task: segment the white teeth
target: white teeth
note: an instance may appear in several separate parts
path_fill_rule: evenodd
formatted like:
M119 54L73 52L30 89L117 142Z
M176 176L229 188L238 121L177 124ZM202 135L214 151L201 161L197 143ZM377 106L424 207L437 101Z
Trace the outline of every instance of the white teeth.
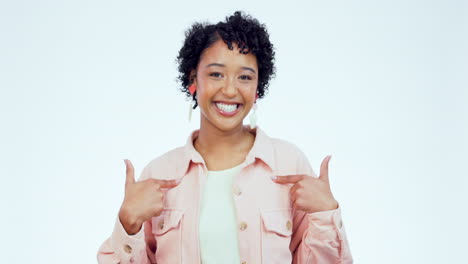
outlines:
M216 103L217 107L222 110L226 112L232 112L236 110L237 108L237 104L228 104L220 103Z

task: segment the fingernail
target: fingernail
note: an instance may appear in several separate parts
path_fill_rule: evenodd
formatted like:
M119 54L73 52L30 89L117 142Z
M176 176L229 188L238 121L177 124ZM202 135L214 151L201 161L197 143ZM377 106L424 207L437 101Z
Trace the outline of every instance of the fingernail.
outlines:
M271 179L275 181L276 179L277 181L277 176L271 176Z
M180 178L176 180L176 183L179 184L180 184L180 183L182 180L182 178Z

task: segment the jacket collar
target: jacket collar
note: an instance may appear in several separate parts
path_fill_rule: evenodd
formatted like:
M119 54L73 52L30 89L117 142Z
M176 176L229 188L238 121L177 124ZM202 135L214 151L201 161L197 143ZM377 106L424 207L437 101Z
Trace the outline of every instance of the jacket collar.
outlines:
M256 158L262 160L265 164L269 166L272 171L276 171L274 150L273 145L271 139L261 128L257 127L253 129L246 125L244 127L251 133L255 136L254 144L249 152L246 157L246 165L256 161ZM198 135L201 130L197 129L192 131L187 139L186 143L183 149L184 154L180 160L179 166L177 167L181 169L182 176L185 175L190 167L191 163L200 163L205 164L203 158L199 152L195 149L193 145L193 141Z

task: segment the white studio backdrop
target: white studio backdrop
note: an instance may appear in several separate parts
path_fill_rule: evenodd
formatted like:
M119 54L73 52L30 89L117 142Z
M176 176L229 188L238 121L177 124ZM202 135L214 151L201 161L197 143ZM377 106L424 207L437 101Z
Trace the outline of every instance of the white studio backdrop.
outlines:
M267 25L277 56L277 77L272 81L268 95L258 103L259 125L271 136L291 141L304 150L316 172L324 156L331 153L330 174L332 191L342 207L343 217L355 263L363 264L412 263L461 263L466 257L467 215L468 99L468 5L466 1L289 1L278 3L266 1L30 1L0 1L0 91L1 239L2 263L96 263L97 248L110 234L123 197L125 175L124 158L132 159L138 174L150 160L184 143L191 130L198 128L199 110L195 110L192 122L188 123L188 102L178 88L175 59L187 28L195 21L219 22L237 10L243 10Z

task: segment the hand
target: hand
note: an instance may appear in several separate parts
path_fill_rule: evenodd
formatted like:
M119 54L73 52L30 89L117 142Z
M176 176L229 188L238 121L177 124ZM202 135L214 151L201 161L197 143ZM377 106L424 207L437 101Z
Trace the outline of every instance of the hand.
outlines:
M319 178L303 175L298 175L278 176L274 177L274 181L281 184L294 184L290 190L290 197L292 205L295 210L300 210L309 213L324 211L333 210L338 208L338 203L334 198L330 187L328 173L328 163L331 158L330 154L324 158L321 165Z
M124 160L126 165L125 197L119 212L119 217L122 224L129 235L135 234L140 230L143 223L153 217L160 215L164 207L164 192L160 188L172 188L178 185L181 181L173 180L160 180L151 178L140 182L135 182L134 172L134 168L130 160Z

